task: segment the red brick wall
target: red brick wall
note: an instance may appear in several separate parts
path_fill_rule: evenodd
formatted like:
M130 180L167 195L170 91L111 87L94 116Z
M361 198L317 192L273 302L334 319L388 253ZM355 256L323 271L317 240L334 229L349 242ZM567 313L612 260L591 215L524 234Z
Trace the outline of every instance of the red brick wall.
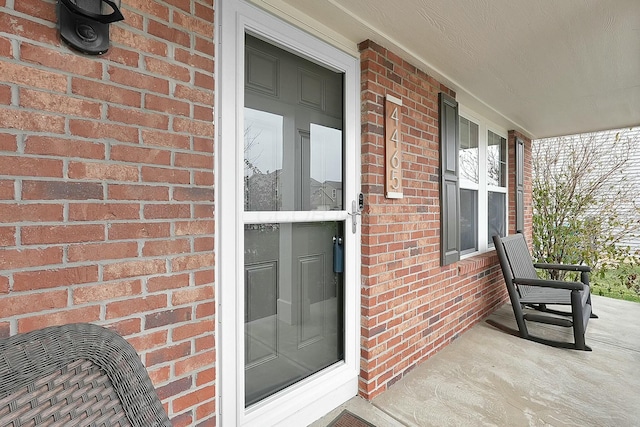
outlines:
M0 0L0 337L50 325L82 321L106 325L119 331L132 343L143 359L175 425L215 425L215 399L213 163L213 0L128 0L122 3L125 21L111 25L112 47L105 56L91 57L72 52L57 36L54 0Z
M440 268L438 97L440 91L456 96L450 89L386 49L369 40L360 44L361 55L362 115L362 187L366 197L362 231L362 322L360 394L369 399L381 393L411 369L451 342L506 300L506 293L494 251ZM388 93L403 101L402 145L404 198L387 200L384 195L384 98Z

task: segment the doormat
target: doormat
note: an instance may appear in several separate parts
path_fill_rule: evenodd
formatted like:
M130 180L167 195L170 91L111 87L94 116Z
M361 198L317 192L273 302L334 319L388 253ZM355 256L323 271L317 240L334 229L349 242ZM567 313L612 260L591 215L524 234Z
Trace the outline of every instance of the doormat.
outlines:
M377 427L358 416L352 413L347 410L343 410L338 417L331 422L327 427Z

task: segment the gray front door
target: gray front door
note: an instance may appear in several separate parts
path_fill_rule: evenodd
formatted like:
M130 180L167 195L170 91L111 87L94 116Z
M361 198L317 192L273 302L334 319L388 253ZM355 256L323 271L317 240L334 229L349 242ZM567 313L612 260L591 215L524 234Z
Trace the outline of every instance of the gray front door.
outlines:
M343 74L330 70L248 34L245 41L244 142L244 211L253 213L254 221L244 221L244 325L245 333L244 348L245 406L249 406L343 359L344 355L344 306L343 259L344 220L332 220L331 212L344 211L343 180L344 137L343 132ZM278 220L278 214L287 212L309 212L307 220ZM266 217L276 220L261 221Z

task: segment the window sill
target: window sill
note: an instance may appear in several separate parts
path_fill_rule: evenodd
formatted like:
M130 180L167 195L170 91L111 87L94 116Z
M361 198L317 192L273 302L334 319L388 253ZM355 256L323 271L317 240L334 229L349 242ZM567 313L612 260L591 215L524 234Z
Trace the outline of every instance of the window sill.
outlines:
M498 261L495 249L492 248L483 253L470 255L469 257L460 260L457 266L459 275L466 275L497 265Z

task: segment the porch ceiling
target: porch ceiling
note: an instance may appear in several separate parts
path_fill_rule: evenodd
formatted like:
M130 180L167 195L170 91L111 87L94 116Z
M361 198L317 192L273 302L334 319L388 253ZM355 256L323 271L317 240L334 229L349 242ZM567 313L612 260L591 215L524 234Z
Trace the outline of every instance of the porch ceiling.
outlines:
M489 0L452 1L448 0L253 0L303 23L309 28L328 35L335 42L353 51L355 44L368 38L394 51L456 90L460 102L501 125L520 130L533 137L537 138L640 125L640 1L636 0ZM314 19L300 18L305 15Z

